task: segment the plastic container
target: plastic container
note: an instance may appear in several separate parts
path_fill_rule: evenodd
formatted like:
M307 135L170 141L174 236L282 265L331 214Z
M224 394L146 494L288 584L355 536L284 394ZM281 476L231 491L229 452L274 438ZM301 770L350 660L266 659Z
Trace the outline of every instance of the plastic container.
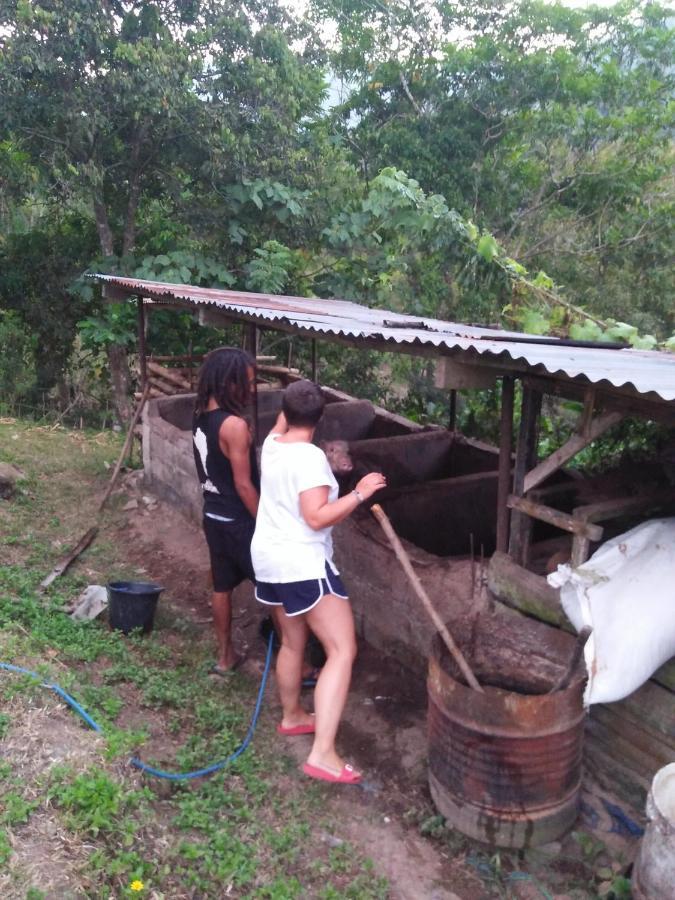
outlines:
M158 599L163 588L153 583L129 581L118 581L107 584L109 622L112 629L121 630L125 635L140 627L145 635L152 631Z
M675 763L671 763L657 772L654 778L648 795L646 809L649 821L646 828L634 868L632 883L633 896L639 900L675 900Z

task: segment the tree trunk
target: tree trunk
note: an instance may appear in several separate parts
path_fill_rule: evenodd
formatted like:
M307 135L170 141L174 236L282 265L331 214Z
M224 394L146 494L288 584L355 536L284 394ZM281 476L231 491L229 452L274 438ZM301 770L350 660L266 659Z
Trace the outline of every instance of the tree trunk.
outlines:
M140 197L142 176L140 158L141 151L147 135L147 127L143 124L135 133L131 149L130 160L131 177L123 235L122 256L126 256L134 248L135 240L136 213Z
M124 425L130 421L132 412L131 395L131 374L129 368L126 348L118 344L110 344L107 349L107 353L110 371L113 400L113 405L119 422ZM107 257L112 257L114 253L114 246L113 233L110 226L106 207L101 195L94 195L93 202L97 230L102 253Z
M108 219L107 210L103 201L100 196L95 196L93 202L97 230L101 249L105 257L110 257L114 255L114 249L113 234Z
M107 347L107 352L110 369L113 394L113 403L120 423L124 425L130 421L132 412L131 397L131 375L129 367L126 348L118 344L112 344Z

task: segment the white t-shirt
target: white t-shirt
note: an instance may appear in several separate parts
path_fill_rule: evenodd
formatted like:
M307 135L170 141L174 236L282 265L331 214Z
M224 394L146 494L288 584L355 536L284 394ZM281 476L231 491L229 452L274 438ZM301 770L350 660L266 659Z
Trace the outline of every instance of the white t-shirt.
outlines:
M300 510L300 492L324 485L329 487L329 502L334 501L338 495L338 485L323 451L312 444L303 442L293 443L279 442L279 433L272 433L264 441L261 458L261 491L255 531L251 546L251 555L257 582L286 583L325 577L326 560L332 565L332 526L315 531L305 522Z

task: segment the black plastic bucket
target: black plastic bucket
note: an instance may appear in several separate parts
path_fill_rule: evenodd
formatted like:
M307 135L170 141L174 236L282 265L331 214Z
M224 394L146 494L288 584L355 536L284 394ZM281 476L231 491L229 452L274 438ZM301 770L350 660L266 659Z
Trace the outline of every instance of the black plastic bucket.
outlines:
M118 581L107 584L109 624L112 628L128 634L135 629L142 629L145 634L152 631L157 603L163 588L155 583L127 581Z

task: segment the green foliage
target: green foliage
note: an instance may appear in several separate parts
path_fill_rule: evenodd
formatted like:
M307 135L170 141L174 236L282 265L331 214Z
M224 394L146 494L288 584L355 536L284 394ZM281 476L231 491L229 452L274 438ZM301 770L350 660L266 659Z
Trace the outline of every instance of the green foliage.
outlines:
M5 866L9 861L12 853L12 849L5 829L0 831L0 865Z
M316 15L333 17L338 35L331 65L352 86L344 103L335 109L334 120L368 187L375 172L393 165L414 175L424 190L445 196L447 204L478 223L478 255L488 264L501 255L504 271L515 276L542 269L523 296L519 290L506 301L509 322L534 333L561 333L589 312L598 320L623 319L661 340L675 331L673 268L669 261L673 235L673 105L675 34L667 8L633 1L610 8L582 10L523 1L498 7L478 3L413 5L394 2L374 9L371 3L351 0L348 9L332 0L314 0ZM488 315L495 319L505 301L489 284ZM546 296L555 283L567 286L565 295ZM474 301L473 321L486 318L480 304ZM654 346L649 336L639 346ZM462 41L447 40L460 32Z
M151 792L146 787L141 791L131 791L117 783L104 773L92 771L76 775L72 780L63 778L64 772L53 772L53 782L49 792L49 798L66 811L66 822L73 830L86 832L94 836L115 827L115 819L121 812L130 810L136 807L140 800L152 797Z
M299 251L293 251L276 241L268 241L254 251L254 258L246 265L246 288L251 291L281 294L286 292L287 287L301 270L303 261Z
M0 800L0 825L15 826L27 823L32 811L37 807L38 803L26 801L19 793L12 791L5 792Z
M33 359L25 365L26 378L34 367L35 390L48 391L61 375L70 354L76 323L83 311L83 303L69 294L68 286L77 268L84 268L94 248L91 224L76 213L58 218L46 216L35 226L27 230L10 232L0 244L0 307L14 311L14 318L3 319L2 329L12 326L19 340L17 345L8 344L10 355L31 353ZM18 334L20 320L26 336L21 339Z
M674 283L670 258L673 234L673 29L667 10L654 3L629 2L609 8L581 10L523 0L491 9L480 3L373 4L364 0L312 0L305 22L294 17L285 3L264 3L130 3L113 16L106 6L75 0L43 7L21 2L0 4L0 32L5 34L0 62L0 226L0 304L17 312L30 344L11 341L16 362L0 363L0 382L12 371L27 371L8 386L15 397L43 392L60 380L60 405L88 415L102 396L107 351L135 346L135 309L103 306L95 284L78 276L88 268L155 280L276 293L346 297L369 305L458 321L503 323L535 335L567 335L593 341L624 341L637 349L675 348ZM239 335L200 329L186 313L154 311L148 324L148 346L157 353L202 352ZM355 384L353 353L330 351L322 371ZM417 417L444 413L426 389L411 405ZM332 97L342 90L342 103L327 108L322 64L329 61ZM328 20L337 34L328 57L320 43ZM368 362L380 398L386 394L386 379ZM71 358L78 321L83 341ZM124 355L109 355L123 374Z
M29 397L34 390L36 384L35 365L35 337L31 335L17 312L0 310L0 345L4 349L0 358L0 391L1 403L13 406L16 402Z

